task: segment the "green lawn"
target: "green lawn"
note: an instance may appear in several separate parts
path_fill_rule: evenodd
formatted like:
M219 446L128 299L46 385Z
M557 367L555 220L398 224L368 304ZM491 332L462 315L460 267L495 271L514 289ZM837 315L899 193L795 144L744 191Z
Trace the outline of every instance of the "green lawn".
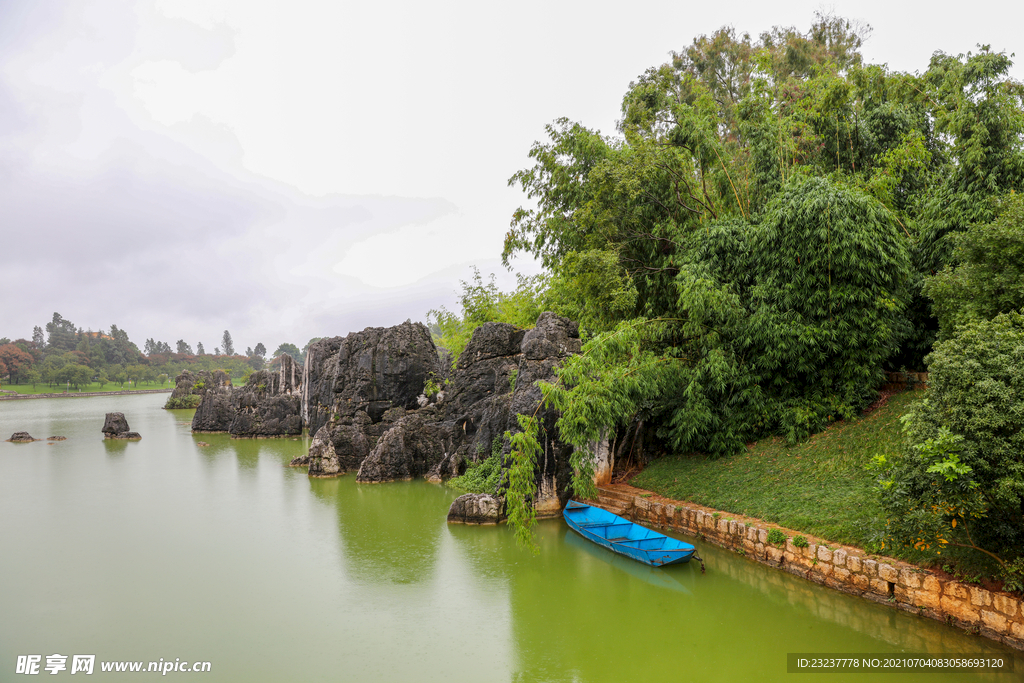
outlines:
M782 438L766 439L753 444L743 453L730 457L711 459L697 455L666 457L653 462L629 483L672 499L690 501L723 511L755 517L811 535L872 550L880 513L873 488L874 476L864 468L874 454L898 450L901 437L900 418L911 404L922 397L923 392L905 392L891 397L887 404L867 415L850 422L840 422L800 444L788 447Z
M173 389L173 381L162 384L158 382L144 383L137 387L133 384L130 388L126 383L123 388L116 383L109 382L101 387L97 382L82 386L78 389L70 389L69 393L80 393L97 392L126 391L142 391L158 389ZM66 389L64 385L53 387L41 383L34 386L30 384L6 384L0 385L0 392L8 392L13 391L20 394L63 394Z

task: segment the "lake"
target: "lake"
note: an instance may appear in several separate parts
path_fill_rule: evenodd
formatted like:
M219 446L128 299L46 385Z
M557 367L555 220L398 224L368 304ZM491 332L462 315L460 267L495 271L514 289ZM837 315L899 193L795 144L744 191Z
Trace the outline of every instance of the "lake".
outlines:
M561 520L543 521L538 530L539 555L517 548L507 527L448 526L445 513L458 492L422 481L374 485L356 485L353 473L337 479L313 479L286 463L309 447L307 439L231 440L225 435L189 433L192 411L164 411L165 394L0 402L0 439L24 430L39 438L63 434L67 441L0 445L0 680L31 680L15 674L18 655L67 655L69 677L72 654L95 654L94 680L124 680L126 674L100 672L101 661L210 661L209 681L727 681L788 681L786 653L974 653L1014 659L1017 672L1024 672L1024 658L1002 645L819 586L697 541L708 568L702 576L697 563L654 570L594 547L573 534ZM848 679L903 682L1018 681L1020 674L900 673ZM104 441L100 432L106 412L124 412L132 429L143 434L139 442ZM795 680L848 680L839 674L812 674ZM167 680L191 676L171 670Z

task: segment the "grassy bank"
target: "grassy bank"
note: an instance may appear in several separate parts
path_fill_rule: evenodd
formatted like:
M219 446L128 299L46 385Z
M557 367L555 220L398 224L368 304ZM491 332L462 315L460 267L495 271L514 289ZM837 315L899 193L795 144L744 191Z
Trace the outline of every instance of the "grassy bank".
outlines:
M921 398L924 392L905 392L891 397L886 404L867 415L850 422L840 422L805 442L789 447L782 438L765 439L749 446L745 452L734 456L716 459L692 455L668 457L654 462L632 479L631 484L677 500L690 501L720 510L755 517L815 536L872 550L876 550L874 534L878 528L879 511L873 475L864 468L875 454L893 451L899 447L901 436L900 418L912 403Z
M55 394L74 393L106 392L119 391L143 391L161 389L170 389L174 386L172 382L161 383L157 382L147 383L143 382L139 385L123 386L109 382L101 386L99 383L92 383L68 390L65 386L54 387L42 384L33 385L29 384L19 384L15 385L7 384L0 386L0 392L13 392L26 395Z

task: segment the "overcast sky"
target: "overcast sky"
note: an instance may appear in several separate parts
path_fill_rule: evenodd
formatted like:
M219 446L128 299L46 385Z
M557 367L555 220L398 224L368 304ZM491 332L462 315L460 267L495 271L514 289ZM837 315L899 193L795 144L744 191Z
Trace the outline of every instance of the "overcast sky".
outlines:
M634 2L359 2L315 0L0 1L0 337L28 337L57 311L83 328L123 327L140 347L146 338L216 347L226 327L240 350L262 341L271 351L284 340L301 346L310 338L423 319L428 308L454 305L459 280L468 278L473 264L511 284L498 259L510 215L525 199L506 179L528 163L527 152L546 124L561 115L611 134L628 82L702 35L727 24L754 34L780 24L807 30L818 8L872 25L865 58L900 70L924 71L933 50L956 54L986 43L1011 53L1020 48L1021 4L980 0L967 5L935 2ZM535 264L519 261L519 270L535 273Z

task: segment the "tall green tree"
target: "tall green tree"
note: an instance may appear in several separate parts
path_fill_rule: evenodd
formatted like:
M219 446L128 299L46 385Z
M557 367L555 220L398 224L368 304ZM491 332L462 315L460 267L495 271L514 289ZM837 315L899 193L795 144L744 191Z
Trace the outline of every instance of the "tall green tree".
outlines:
M224 354L230 356L234 355L234 351L233 342L229 331L225 330L222 337L222 342L221 347L223 350Z

